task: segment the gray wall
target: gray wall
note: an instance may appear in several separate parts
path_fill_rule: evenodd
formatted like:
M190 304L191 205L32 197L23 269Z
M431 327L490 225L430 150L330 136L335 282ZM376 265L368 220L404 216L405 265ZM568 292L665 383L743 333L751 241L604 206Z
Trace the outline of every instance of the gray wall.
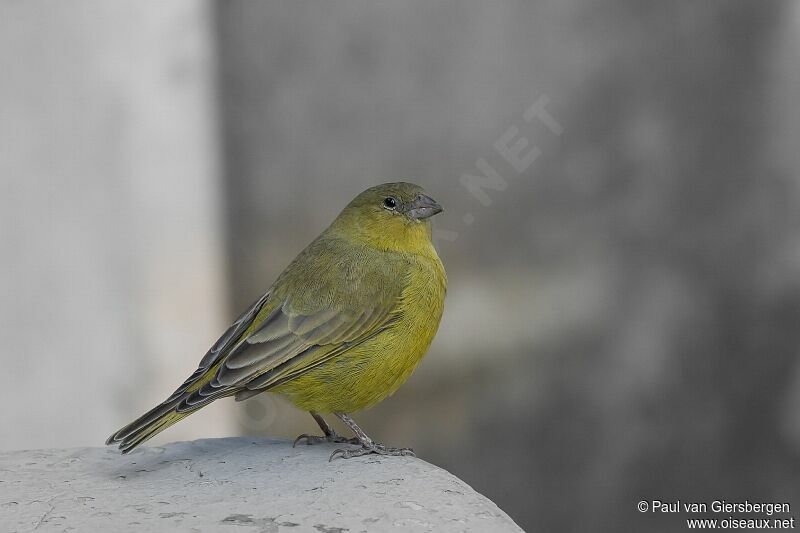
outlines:
M187 1L153 2L3 2L0 6L0 224L0 338L2 342L0 384L0 449L100 445L109 433L168 395L182 376L189 373L227 320L218 147L214 103L212 12L208 4ZM208 417L176 428L167 440L231 433L235 424L216 407Z
M403 179L419 182L447 208L436 220L437 244L451 279L445 317L432 351L409 382L392 399L356 417L373 436L392 445L412 445L421 457L452 471L495 501L526 529L549 531L676 531L687 517L642 515L634 509L640 499L788 501L800 506L800 332L800 113L795 101L800 91L800 6L796 3L589 0L404 2L374 1L333 2L105 3L3 3L0 12L0 111L1 241L0 286L2 448L97 444L115 427L164 397L182 380L230 318L255 298L357 191L377 182ZM239 432L291 437L315 429L312 419L279 399L264 394L240 405L227 400L169 430L161 441ZM523 138L538 157L516 167L498 150ZM481 159L500 175L489 188L471 190L463 184L480 172ZM525 113L538 101L554 121Z

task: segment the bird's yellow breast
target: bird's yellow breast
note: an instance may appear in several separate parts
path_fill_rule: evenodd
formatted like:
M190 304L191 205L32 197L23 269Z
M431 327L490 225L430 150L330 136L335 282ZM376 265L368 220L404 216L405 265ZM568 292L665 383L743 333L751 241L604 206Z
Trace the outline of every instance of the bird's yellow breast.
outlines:
M374 405L393 393L411 374L427 351L438 328L442 314L446 288L446 276L442 265L431 245L430 253L408 256L407 276L397 312L397 320L377 335L297 377L272 389L285 396L300 408L320 412L354 412Z

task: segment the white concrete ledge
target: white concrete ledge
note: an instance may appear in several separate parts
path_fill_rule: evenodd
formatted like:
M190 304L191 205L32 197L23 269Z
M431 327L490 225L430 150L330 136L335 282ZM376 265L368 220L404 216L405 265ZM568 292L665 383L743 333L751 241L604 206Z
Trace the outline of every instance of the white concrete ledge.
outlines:
M124 457L111 448L90 448L0 452L0 530L9 532L48 531L110 531L263 532L322 533L412 531L461 532L517 532L522 530L495 504L446 471L415 458L370 456L327 462L334 445L299 445L294 450L288 441L250 438L227 438L174 443L161 447L145 447Z

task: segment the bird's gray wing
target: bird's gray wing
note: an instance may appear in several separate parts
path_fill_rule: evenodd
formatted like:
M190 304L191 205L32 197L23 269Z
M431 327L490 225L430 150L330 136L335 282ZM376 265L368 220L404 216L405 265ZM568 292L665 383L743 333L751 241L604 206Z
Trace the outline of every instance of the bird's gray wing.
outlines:
M377 334L398 319L397 305L377 305L363 309L346 309L324 308L312 313L301 313L293 308L289 300L280 305L276 305L263 320L259 320L257 327L250 327L235 346L194 379L192 384L180 393L183 397L177 406L178 412L196 409L218 398L247 390L262 390L300 374Z

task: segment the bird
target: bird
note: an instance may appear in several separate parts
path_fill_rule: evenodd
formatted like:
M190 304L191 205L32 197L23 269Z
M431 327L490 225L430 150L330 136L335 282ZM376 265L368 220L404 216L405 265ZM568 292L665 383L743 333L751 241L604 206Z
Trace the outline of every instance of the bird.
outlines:
M442 318L448 278L432 241L431 217L444 209L417 184L398 182L374 186L357 195L321 234L296 256L263 295L238 317L205 354L197 368L166 400L113 434L105 442L126 453L191 414L220 398L234 396L238 402L266 391L282 395L299 408L308 411L320 427L323 436L301 434L292 444L343 443L358 447L337 448L328 460L373 454L386 455L414 455L412 448L394 448L378 443L359 427L350 414L371 407L390 396L407 380L430 347ZM353 432L354 437L339 436L322 416L333 414Z

